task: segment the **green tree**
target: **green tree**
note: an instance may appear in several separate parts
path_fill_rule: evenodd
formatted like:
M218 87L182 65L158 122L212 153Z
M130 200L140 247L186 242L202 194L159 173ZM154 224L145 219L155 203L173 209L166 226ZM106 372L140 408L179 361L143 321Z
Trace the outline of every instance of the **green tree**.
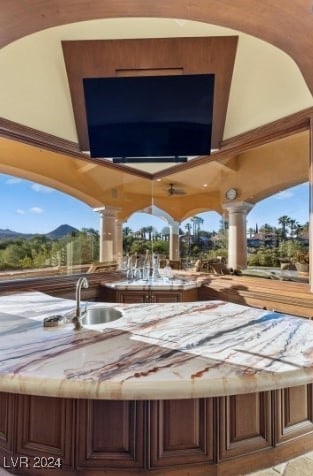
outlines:
M164 240L168 241L169 239L170 231L168 226L166 226L162 228L161 232L161 236L162 236Z
M148 234L148 240L151 241L152 239L152 235L154 234L155 230L153 226L148 226L147 228L146 226L146 231Z
M184 228L187 230L186 233L187 241L188 245L188 249L187 252L188 256L190 255L191 251L191 231L192 225L188 222L185 226Z
M200 227L201 225L204 221L201 217L197 216L193 216L191 219L191 221L193 225L193 233L194 241L199 241L199 237Z
M131 246L130 250L130 254L145 254L146 250L148 249L146 244L145 240L141 239L136 239L138 240L134 240Z
M127 226L124 226L122 232L123 232L123 236L125 236L132 235L133 233L131 228Z
M286 239L287 235L287 228L290 222L290 218L287 216L285 215L278 218L278 222L281 226L281 239L284 240Z
M161 240L157 240L153 242L153 253L159 254L163 255L168 256L169 252L169 242L167 241Z
M130 251L132 247L133 242L135 241L135 237L134 236L129 234L125 234L123 237L123 249L125 254L131 253L130 252Z
M20 263L21 268L25 269L29 269L33 268L34 262L33 264L33 260L30 257L26 256L24 258L20 259L19 263Z
M251 227L250 228L249 226L248 231L249 238L252 238L253 237L255 233L255 229Z
M300 238L303 234L303 233L305 230L305 225L303 225L297 224L295 230L294 229L295 237L296 239Z
M289 222L291 238L294 239L296 235L296 231L299 224L295 219L292 219L290 218Z
M2 256L4 264L7 265L8 268L12 268L17 269L21 266L21 260L22 260L27 257L31 258L31 256L27 255L27 251L23 245L17 244L11 244L7 246L7 247L3 252Z
M273 227L270 225L266 223L259 228L259 232L266 233L272 233L273 231Z

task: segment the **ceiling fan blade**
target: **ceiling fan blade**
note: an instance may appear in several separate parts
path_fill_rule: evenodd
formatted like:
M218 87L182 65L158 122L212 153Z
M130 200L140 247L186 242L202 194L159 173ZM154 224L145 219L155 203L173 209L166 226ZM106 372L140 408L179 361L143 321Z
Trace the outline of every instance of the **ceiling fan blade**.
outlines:
M186 193L184 190L180 189L174 189L174 194L177 195L185 195Z
M167 190L169 196L178 195L184 195L187 193L182 189L177 188L173 185L175 184L170 184L169 188Z

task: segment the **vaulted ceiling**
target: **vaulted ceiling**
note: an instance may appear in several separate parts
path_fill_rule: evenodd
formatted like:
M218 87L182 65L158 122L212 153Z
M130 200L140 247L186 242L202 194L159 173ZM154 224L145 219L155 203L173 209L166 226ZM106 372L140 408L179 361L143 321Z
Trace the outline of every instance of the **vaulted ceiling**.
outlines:
M190 1L186 0L114 0L72 1L2 0L0 7L0 118L0 172L27 178L66 192L93 207L108 205L120 208L120 217L125 219L136 210L149 209L153 203L179 221L198 212L214 210L222 214L226 190L232 186L239 190L239 199L255 203L277 191L307 180L310 149L310 132L313 109L313 58L311 52L313 41L313 11L306 0L294 0L286 5L286 0L235 0ZM116 65L133 70L182 67L183 72L216 72L218 79L214 116L214 152L209 156L194 158L186 164L138 164L132 167L112 164L109 160L92 159L81 151L86 150L86 124L81 95L81 77L85 74L116 75ZM167 191L170 182L187 193L180 196L168 196Z

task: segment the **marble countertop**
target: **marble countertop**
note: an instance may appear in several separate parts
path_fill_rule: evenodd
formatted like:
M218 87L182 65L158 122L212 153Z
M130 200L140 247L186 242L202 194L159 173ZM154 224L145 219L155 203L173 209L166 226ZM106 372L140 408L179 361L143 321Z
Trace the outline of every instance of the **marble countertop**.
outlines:
M269 390L313 382L313 322L306 319L216 300L187 303L159 304L104 304L121 310L124 315L120 320L74 332L72 322L55 328L44 328L42 324L44 318L57 314L67 314L74 310L75 301L56 298L37 292L0 296L0 391L59 397L103 399L162 399L208 397ZM88 303L89 307L103 307L104 303Z
M161 278L156 280L151 279L147 280L140 279L131 281L125 280L126 281L108 282L102 282L101 285L104 286L119 290L174 290L185 290L192 289L200 287L203 283L203 281L199 280L198 281L194 280L172 279L163 279Z

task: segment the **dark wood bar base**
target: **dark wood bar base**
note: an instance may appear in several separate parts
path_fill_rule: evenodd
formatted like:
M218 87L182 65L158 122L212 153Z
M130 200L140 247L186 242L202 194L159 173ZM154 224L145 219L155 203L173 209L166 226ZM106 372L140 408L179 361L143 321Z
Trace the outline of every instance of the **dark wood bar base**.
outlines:
M242 475L262 468L269 467L311 450L313 446L313 401L312 384L273 391L222 397L181 400L125 401L70 399L0 393L0 466L12 473L35 475L57 475L128 476L153 474L159 476L185 476Z

